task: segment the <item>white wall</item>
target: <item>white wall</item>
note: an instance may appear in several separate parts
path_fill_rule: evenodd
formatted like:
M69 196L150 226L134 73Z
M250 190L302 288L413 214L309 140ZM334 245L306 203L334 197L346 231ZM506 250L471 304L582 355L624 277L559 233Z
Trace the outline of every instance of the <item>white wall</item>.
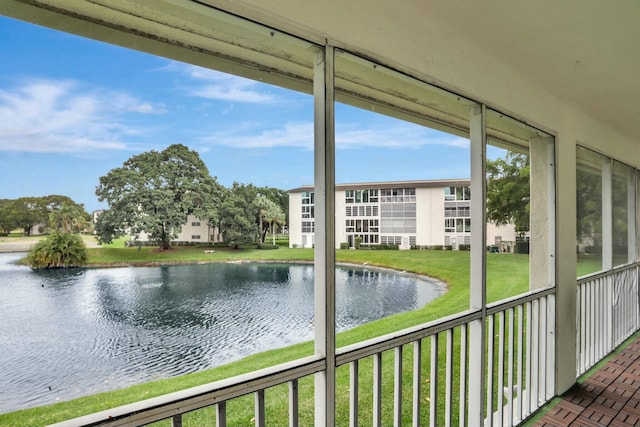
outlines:
M289 216L288 221L289 243L289 247L293 247L294 244L298 247L302 246L301 217L301 192L296 192L294 193L289 193Z
M187 216L187 221L182 227L181 231L176 238L171 241L201 243L211 243L219 241L216 227L210 227L207 222L199 219L192 215ZM149 240L149 235L143 232L138 235L138 240L145 242ZM192 236L200 236L200 239L193 239ZM194 223L199 223L201 225L191 225Z
M438 188L417 188L416 191L416 245L444 245L444 187Z
M335 199L335 242L336 248L340 248L340 243L347 242L347 236L345 223L346 219L346 209L345 190L336 190Z

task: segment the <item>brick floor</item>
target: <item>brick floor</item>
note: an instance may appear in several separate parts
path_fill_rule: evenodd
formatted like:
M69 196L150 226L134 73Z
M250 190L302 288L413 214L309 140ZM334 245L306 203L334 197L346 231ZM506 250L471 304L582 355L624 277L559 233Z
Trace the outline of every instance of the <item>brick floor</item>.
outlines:
M640 426L640 338L638 338L623 350L612 358L599 370L593 374L581 384L577 384L564 394L563 399L534 424L534 427L558 427L571 426L575 427L626 426Z

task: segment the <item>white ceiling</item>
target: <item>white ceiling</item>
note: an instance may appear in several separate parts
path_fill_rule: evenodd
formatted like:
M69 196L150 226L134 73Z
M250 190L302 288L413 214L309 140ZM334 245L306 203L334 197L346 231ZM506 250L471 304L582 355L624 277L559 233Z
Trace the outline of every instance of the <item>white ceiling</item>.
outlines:
M640 141L640 1L497 1L478 2L479 10L469 7L469 2L455 1L441 2L442 8L434 1L430 9L444 21L456 26L463 36L502 63L523 74L558 97L585 110L592 115L634 137Z
M375 52L410 67L415 63L415 70L438 66L437 50L444 36L448 39L447 45L460 45L460 56L476 51L519 74L541 89L571 105L577 106L595 119L605 123L627 137L640 141L640 0L603 1L598 0L484 0L480 2L457 0L405 0L398 2L386 0L325 0L321 1L261 0L200 0L250 16L254 13L271 18L273 25L290 28L303 34L310 29L331 40L362 48L364 53ZM455 89L456 81L444 82ZM468 75L466 80L473 80L473 75ZM461 61L458 67L462 68L466 65ZM480 67L492 65L483 63Z

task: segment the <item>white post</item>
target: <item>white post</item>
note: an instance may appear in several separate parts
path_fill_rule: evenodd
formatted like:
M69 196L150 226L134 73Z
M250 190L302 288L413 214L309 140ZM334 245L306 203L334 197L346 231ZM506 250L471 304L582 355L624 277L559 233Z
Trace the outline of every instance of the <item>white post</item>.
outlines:
M612 164L609 158L603 157L602 162L602 250L602 269L606 271L612 269L613 265L613 222L612 175Z
M335 155L334 110L334 48L326 45L324 50L317 54L314 69L314 121L315 215L314 283L315 297L315 354L325 358L326 368L315 375L315 423L317 427L333 426L335 422L335 223L334 215L335 193Z
M530 268L530 290L552 286L555 282L555 199L554 195L555 179L553 166L554 162L553 141L552 137L535 137L530 140Z
M469 353L476 356L469 359L468 425L483 425L484 421L485 362L486 358L485 353L486 281L486 150L485 105L476 105L471 108L470 121L471 167L471 220L472 224L471 239L470 296L470 303L471 309L482 311L482 318L470 323Z
M576 150L575 139L571 139L570 134L563 137L556 137L555 145L556 153L556 194L563 196L556 199L556 238L555 242L557 259L555 264L556 268L555 330L555 394L561 394L574 385L577 377L577 336L576 321L577 317L576 288Z
M627 205L628 241L628 262L634 262L637 258L636 223L636 177L635 170L629 168L627 178Z

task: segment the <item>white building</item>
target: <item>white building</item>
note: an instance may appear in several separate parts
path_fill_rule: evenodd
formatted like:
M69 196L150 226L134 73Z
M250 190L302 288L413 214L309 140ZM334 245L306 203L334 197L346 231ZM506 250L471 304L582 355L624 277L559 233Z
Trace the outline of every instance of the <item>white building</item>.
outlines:
M398 181L390 182L376 182L336 185L335 198L335 236L336 248L345 243L354 248L358 235L362 244L398 245L402 248L414 246L451 246L454 250L471 243L471 217L470 208L471 200L470 181L466 179L451 180ZM313 186L303 186L289 191L289 247L313 247L315 240L315 204ZM516 239L516 233L513 225L499 226L488 224L487 229L486 245L499 245L500 250L511 250Z
M188 215L186 223L182 227L176 238L172 239L172 242L201 243L214 243L222 241L221 237L218 232L216 227L210 226L207 221L204 221L192 215ZM149 240L149 235L143 232L137 236L137 240L145 242Z

